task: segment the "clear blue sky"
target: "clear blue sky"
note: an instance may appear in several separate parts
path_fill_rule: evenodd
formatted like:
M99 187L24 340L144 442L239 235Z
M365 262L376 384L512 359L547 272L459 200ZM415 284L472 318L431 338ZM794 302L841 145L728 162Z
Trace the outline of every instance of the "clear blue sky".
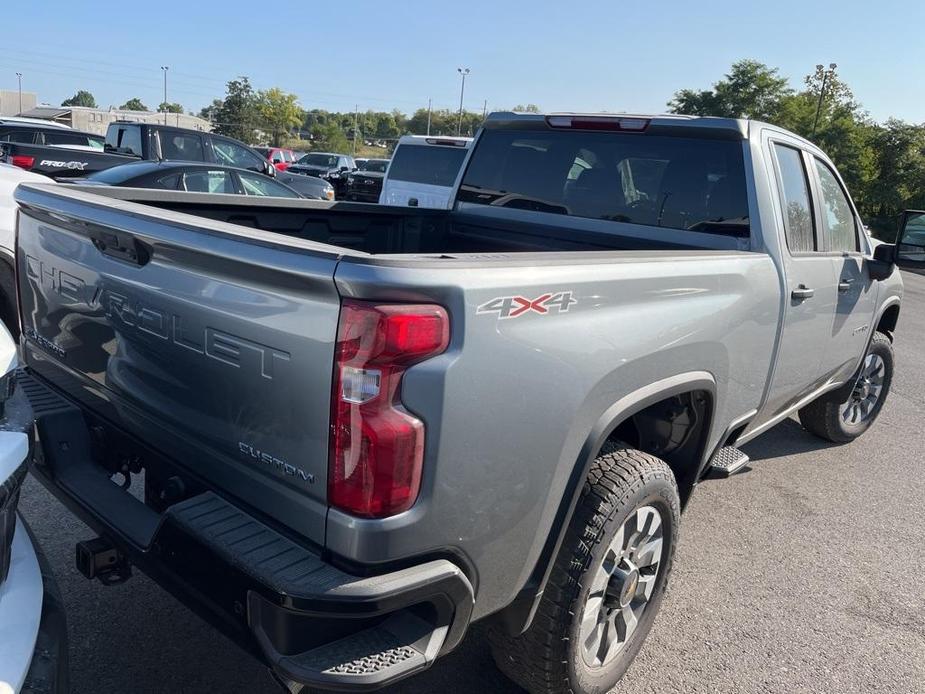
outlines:
M682 87L707 88L738 58L752 57L777 67L796 87L816 63L837 62L841 75L876 120L896 116L914 122L925 122L925 58L922 53L925 0L779 1L762 3L718 1L536 0L532 3L472 0L465 2L275 0L263 3L176 1L75 3L71 0L15 2L6 12L0 52L0 88L16 88L15 71L24 73L23 89L37 92L41 101L57 104L81 88L92 92L101 106L118 105L136 95L152 108L162 100L162 65L169 65L169 99L196 110L223 95L225 81L246 74L257 88L277 86L298 95L302 106L338 110L399 108L408 113L433 99L435 107L457 108L459 91L458 65L472 68L466 86L466 108L479 111L487 98L490 111L532 101L546 110L662 111L673 92Z

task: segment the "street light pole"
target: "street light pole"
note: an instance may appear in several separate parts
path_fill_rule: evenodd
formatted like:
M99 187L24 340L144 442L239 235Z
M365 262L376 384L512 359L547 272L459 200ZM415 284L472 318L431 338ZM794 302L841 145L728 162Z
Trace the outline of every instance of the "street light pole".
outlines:
M427 123L427 127L426 136L430 136L431 127L432 105L432 99L429 98L428 101Z
M838 66L834 63L830 63L828 70L823 71L823 75L822 82L812 129L812 136L815 135L821 108L824 98L825 90L828 78L830 75L834 75L835 70ZM817 71L823 70L823 65L820 64L816 66Z
M170 66L160 66L163 72L164 84L164 108L165 118L164 122L166 126L168 124L167 89L167 74Z
M465 83L466 77L470 72L470 68L458 68L458 73L462 76L461 88L459 112L458 118L457 135L461 135L461 131L463 112L463 107Z
M22 73L16 72L18 80L18 85L19 107L19 115L22 115L23 110L22 89Z

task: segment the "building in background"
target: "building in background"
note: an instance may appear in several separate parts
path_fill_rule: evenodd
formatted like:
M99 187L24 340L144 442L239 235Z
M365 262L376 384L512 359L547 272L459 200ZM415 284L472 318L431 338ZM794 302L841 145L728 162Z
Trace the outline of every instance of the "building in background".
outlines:
M17 88L12 90L0 90L0 116L15 116L20 114L20 110L26 111L35 108L37 101L37 94L33 92L22 92L22 109L20 109L20 94Z
M116 121L128 121L152 123L165 123L165 113L145 111L133 111L110 108L106 109L83 107L56 107L43 105L26 109L21 115L25 117L45 119L66 125L81 131L105 135L109 124ZM207 131L212 129L210 122L196 116L179 113L167 113L166 123L172 126Z

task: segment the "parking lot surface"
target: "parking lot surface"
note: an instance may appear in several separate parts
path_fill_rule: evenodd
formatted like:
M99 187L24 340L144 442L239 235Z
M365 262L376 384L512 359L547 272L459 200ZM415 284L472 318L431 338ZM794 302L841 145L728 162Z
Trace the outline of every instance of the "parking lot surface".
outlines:
M683 519L681 541L669 594L646 645L616 691L637 693L750 692L925 692L925 330L925 277L905 274L906 292L895 343L896 373L892 392L875 427L853 444L835 447L810 435L790 419L745 447L754 463L751 469L726 481L707 481L697 490ZM265 670L140 573L125 585L107 588L85 580L74 568L74 543L93 536L32 479L24 489L21 507L54 567L68 611L73 692L77 693L172 692L278 692ZM496 671L480 627L474 627L460 648L426 673L389 690L392 694L519 691Z

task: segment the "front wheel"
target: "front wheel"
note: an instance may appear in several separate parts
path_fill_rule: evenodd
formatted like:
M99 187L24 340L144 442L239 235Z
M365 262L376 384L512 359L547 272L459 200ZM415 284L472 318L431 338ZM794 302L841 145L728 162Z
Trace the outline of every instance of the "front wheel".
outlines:
M894 364L892 344L885 334L877 332L873 336L870 346L859 371L852 383L845 387L822 396L799 411L799 419L804 428L817 436L835 443L850 442L865 432L877 418L888 395L892 380Z
M489 632L493 655L500 671L533 694L604 694L618 682L642 645L662 601L678 537L680 503L674 475L662 460L622 445L610 447L594 462L530 629L513 639L496 627Z

